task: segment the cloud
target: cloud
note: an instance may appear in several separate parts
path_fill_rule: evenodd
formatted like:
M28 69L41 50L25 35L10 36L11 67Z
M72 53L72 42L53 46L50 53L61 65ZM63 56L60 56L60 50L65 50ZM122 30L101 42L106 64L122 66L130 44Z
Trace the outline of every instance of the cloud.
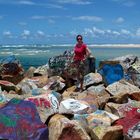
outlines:
M93 30L88 28L85 28L83 34L87 36L96 37L96 36Z
M133 1L135 0L112 0L110 1L116 2L124 6L128 7L132 7L136 5L137 4Z
M83 34L87 35L85 36L96 37L100 37L104 35L105 33L105 31L96 27L91 27L93 28L85 28Z
M122 35L117 31L112 31L112 34L117 36Z
M131 32L125 29L121 29L121 33L125 35L131 35Z
M36 6L48 8L63 9L65 9L62 5L58 4L57 5L55 0L55 3L51 3L44 1L44 2L27 0L0 0L0 4L9 5L21 5L32 6Z
M37 31L37 35L42 37L46 35L45 34L43 31L39 30Z
M11 35L11 32L9 31L5 31L4 30L3 35L7 36Z
M36 20L41 19L46 19L48 17L44 16L40 16L37 15L33 16L32 15L31 19L38 19Z
M60 17L58 16L45 16L35 15L30 18L32 19L38 19L36 20L41 19L55 19Z
M18 24L22 26L26 26L28 24L25 22L19 22Z
M21 1L19 1L18 4L25 5L35 5L37 4L31 1L23 0Z
M0 0L0 4L10 4L15 3L15 0Z
M56 19L61 18L58 16L41 16L35 15L31 17L31 19L36 20L47 20L48 22L49 23L54 24Z
M77 32L79 31L73 30L71 32L70 30L70 35L75 36L79 33Z
M109 29L108 30L107 28L106 33L111 34L112 31Z
M48 4L46 5L49 9L50 8L62 9L66 9L61 5L55 4Z
M91 2L87 0L57 0L58 3L65 4L72 4L85 5L91 4Z
M12 38L12 33L9 31L5 31L4 30L3 35L8 38Z
M30 35L30 31L28 30L24 30L22 34L21 35L23 39L27 39Z
M123 17L118 17L115 21L116 23L120 23L119 24L124 22L125 21Z
M125 6L130 7L136 6L134 5L137 4L133 1L129 1L122 4Z
M48 22L51 23L55 23L55 20L51 19L48 19Z
M74 17L71 19L76 20L82 20L89 21L100 22L104 20L100 17L94 16L80 16L78 17Z
M111 29L102 29L95 27L91 27L93 28L85 28L83 32L84 35L85 33L85 35L94 37L99 38L103 37L104 38L114 38L118 37L123 38L130 38L134 36L134 34L130 31L126 29L115 30ZM137 36L140 36L140 28L138 28L136 32Z
M47 3L49 2L39 3L40 2L36 3L28 0L24 0L17 2L17 4L28 5L34 6L32 5L37 6L41 6L49 8L63 9L64 9L63 6L57 4Z
M30 35L30 31L28 30L24 30L23 33L23 35L28 36Z
M0 20L3 19L3 16L0 15Z
M0 4L3 4L10 5L8 4L13 5L18 5L16 4L21 5L37 5L37 4L29 0L0 0Z
M140 37L140 29L139 27L136 31L136 36L139 37Z
M103 34L101 35L105 34L105 31L101 29L94 27L93 28L93 32L96 34Z

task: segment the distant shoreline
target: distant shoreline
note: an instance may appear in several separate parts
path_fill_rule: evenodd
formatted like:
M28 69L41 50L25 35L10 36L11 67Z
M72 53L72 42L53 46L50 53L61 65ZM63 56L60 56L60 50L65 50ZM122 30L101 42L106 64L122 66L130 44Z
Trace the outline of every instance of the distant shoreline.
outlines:
M95 44L91 44L93 45L88 45L89 47L94 48L98 47L103 48L101 47L106 48L140 48L140 44L100 44L102 45Z
M140 44L87 44L88 47L93 48L140 48ZM75 44L54 44L50 46L54 47L52 46L57 47L57 46L60 47L68 47L75 46Z
M5 45L0 45L0 48L16 47L20 47L18 48L31 46L34 47L48 47L46 48L53 47L72 47L73 46L74 48L75 44L24 44L26 45L22 44L16 44L18 45L15 44L11 45L13 44L7 45L3 44ZM140 48L140 44L87 44L88 47L93 48Z

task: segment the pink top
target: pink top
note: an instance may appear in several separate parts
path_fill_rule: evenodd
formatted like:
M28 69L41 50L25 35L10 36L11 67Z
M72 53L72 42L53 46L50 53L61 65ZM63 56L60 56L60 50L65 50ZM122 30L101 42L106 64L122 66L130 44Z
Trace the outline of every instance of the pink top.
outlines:
M75 52L74 59L75 60L80 60L80 61L84 60L86 54L86 50L87 48L86 44L82 44L84 43L80 44L76 44L75 48L74 49L74 54Z

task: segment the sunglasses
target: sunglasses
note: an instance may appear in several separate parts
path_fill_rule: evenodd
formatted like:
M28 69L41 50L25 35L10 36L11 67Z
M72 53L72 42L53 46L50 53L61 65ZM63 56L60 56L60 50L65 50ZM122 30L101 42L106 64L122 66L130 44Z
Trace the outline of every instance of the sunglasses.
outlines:
M78 38L77 40L82 40L82 38Z

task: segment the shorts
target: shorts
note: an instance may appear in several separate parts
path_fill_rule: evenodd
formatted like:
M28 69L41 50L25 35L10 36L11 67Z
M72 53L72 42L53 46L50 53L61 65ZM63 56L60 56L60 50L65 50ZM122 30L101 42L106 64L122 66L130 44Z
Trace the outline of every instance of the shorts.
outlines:
M83 78L85 74L85 63L82 61L75 61L71 63L66 69L67 73L73 78L75 79L76 78L80 79L78 80L83 80Z

